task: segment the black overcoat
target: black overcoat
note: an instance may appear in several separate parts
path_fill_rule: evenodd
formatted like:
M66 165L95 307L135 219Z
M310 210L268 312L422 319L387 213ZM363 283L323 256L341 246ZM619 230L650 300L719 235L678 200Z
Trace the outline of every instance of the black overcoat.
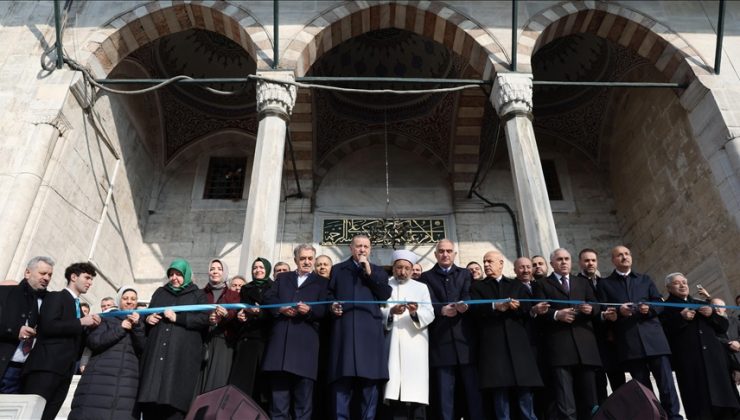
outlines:
M389 376L387 357L385 353L385 336L382 316L379 304L356 304L344 303L342 317L333 316L331 327L327 381L331 383L344 377L358 377L375 380L387 380ZM371 275L367 275L351 258L332 267L329 285L329 293L332 300L347 301L387 301L393 290L388 283L388 276L382 267L371 264Z
M475 364L476 337L474 330L475 323L470 311L451 317L443 316L441 312L442 307L447 303L470 300L470 288L472 279L469 271L453 264L447 274L437 263L433 268L423 273L418 281L426 284L429 289L434 309L435 319L429 327L430 339L429 347L430 367L454 366L460 364Z
M264 360L262 368L264 372L286 372L299 376L316 380L318 368L319 338L319 321L325 314L328 309L326 305L312 305L308 314L289 317L279 313L279 308L272 308L268 311L273 314L274 318L270 335L264 355ZM266 305L282 303L326 301L328 292L326 279L314 273L310 274L299 288L297 282L297 273L293 271L278 274L274 283L266 293L264 299Z
M4 286L0 288L0 374L5 372L8 364L11 360L20 342L19 337L20 327L26 324L34 328L37 324L39 311L38 310L37 296L25 278L17 286Z
M517 310L498 311L494 309L492 304L472 304L471 309L478 320L479 334L479 353L478 366L480 388L509 387L538 387L543 385L525 325L532 304L528 302L522 302ZM526 287L519 281L502 277L499 284L494 278L489 277L481 281L473 282L470 292L472 299L503 299L507 298L522 299L528 297Z
M715 334L727 332L728 320L714 312L707 318L697 311L693 320L685 320L681 315L682 307L664 307L660 317L672 351L672 366L675 371L681 397L686 414L689 419L696 418L708 412L708 407L727 407L740 409L737 389L732 382L725 350ZM667 303L690 303L705 304L706 302L689 297L686 301L670 294Z
M136 401L139 381L139 357L143 352L146 340L143 321L143 317L130 331L122 328L123 317L102 318L101 324L92 331L87 338L87 347L92 350L92 356L77 386L71 406L69 420L85 419L96 420L101 419L120 420L139 419L140 415Z
M547 313L538 315L537 319L542 327L544 338L544 350L545 358L551 366L557 367L581 365L592 366L602 366L598 347L594 333L593 320L599 316L601 307L597 304L592 304L592 312L588 315L578 312L573 323L567 323L554 320L555 311L571 307L575 305L552 302ZM567 293L554 273L549 276L538 281L538 286L534 288L535 299L571 300L585 302L595 302L596 298L590 285L582 278L573 275L569 275L570 292Z
M203 354L203 336L209 325L209 312L178 312L175 324L163 317L157 325L148 328L146 345L142 361L142 369L140 379L140 390L138 399L139 403L154 403L173 407L180 411L187 411L194 396ZM205 293L192 283L176 294L165 286L158 288L152 296L150 307L166 307L207 303Z
M672 354L658 316L663 308L651 305L648 314L644 315L636 311L629 318L619 315L614 324L614 331L617 348L617 356L620 362L654 356ZM600 302L616 303L661 301L662 298L651 278L647 275L630 272L630 286L628 290L624 279L614 271L610 276L601 280L597 287L597 295Z

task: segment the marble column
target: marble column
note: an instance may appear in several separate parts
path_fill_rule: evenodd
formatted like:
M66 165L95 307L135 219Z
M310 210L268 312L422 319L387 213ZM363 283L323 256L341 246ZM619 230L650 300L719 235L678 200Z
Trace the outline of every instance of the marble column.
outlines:
M18 145L20 151L17 156L22 156L17 166L13 171L13 180L6 191L10 193L0 211L0 229L3 233L0 237L0 278L13 278L16 274L9 272L31 212L47 169L57 140L63 131L69 128L69 124L61 113L54 116L39 116L37 120L30 123L28 135L23 143Z
M532 124L532 75L527 73L505 73L497 75L490 98L504 126L506 135L518 212L518 221L522 243L522 251L525 256L542 255L546 258L559 244L540 159Z
M250 278L251 264L257 257L264 257L274 262L281 193L281 182L283 167L287 123L296 100L296 87L276 82L257 81L257 110L259 114L259 123L250 183L248 201L239 267L239 272ZM295 79L292 71L259 71L257 75L273 79L291 82Z

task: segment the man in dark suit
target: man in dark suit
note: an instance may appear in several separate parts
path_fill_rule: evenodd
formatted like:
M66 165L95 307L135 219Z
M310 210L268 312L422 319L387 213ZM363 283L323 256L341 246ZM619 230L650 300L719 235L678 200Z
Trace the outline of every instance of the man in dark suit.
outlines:
M330 297L338 302L331 306L334 317L331 327L328 381L332 384L336 419L349 419L353 390L361 396L361 418L371 420L375 418L380 383L389 379L383 319L379 304L342 304L341 301L387 301L393 291L388 282L388 276L382 267L370 263L368 259L371 251L370 239L364 235L356 235L350 245L351 258L334 266L331 271L329 289Z
M298 303L269 310L275 317L264 358L263 371L269 373L272 395L270 417L275 420L287 419L306 420L311 419L313 390L318 371L319 339L319 321L326 312L326 305L311 306L303 302L326 301L328 280L314 272L315 247L304 243L294 249L294 254L297 270L279 274L271 288L265 293L264 304L272 304L292 302Z
M592 320L599 315L599 306L588 302L595 302L594 291L584 279L571 275L571 256L567 250L560 248L551 253L550 262L554 273L539 282L535 292L535 298L545 300L570 300L584 302L576 305L563 303L552 302L547 312L538 316L543 329L546 353L545 357L552 369L555 401L559 419L574 419L590 417L591 411L597 404L594 370L601 365L598 348L594 334ZM576 403L576 389L578 394Z
M689 295L688 279L681 273L672 273L666 277L665 282L669 295L666 301L677 305L692 304L705 305L698 307L665 307L659 317L672 350L671 362L675 370L686 418L703 420L716 419L737 419L740 408L737 389L729 374L728 358L721 342L717 339L715 335L725 333L729 325L729 321L714 311L705 300L695 299Z
M3 372L0 387L0 394L16 394L20 389L21 372L35 341L39 310L53 273L54 260L49 257L38 256L33 258L28 263L24 274L24 278L17 286L8 286L0 288L0 372Z
M652 280L649 276L632 271L632 255L628 248L620 245L612 249L611 256L615 269L610 276L598 283L597 292L600 302L608 302L621 303L618 309L613 307L603 312L602 316L606 320L614 323L618 359L632 377L651 389L650 373L652 373L658 386L661 404L671 419L681 419L679 412L679 402L673 379L669 357L671 353L669 345L658 317L661 311L660 307L648 305L652 301L661 301L662 298Z
M525 325L530 317L531 302L521 302L517 299L529 298L526 286L520 281L509 279L502 275L504 263L503 255L497 251L491 251L485 254L483 262L486 279L473 282L470 293L474 300L492 299L512 299L506 302L473 305L471 312L478 318L479 344L479 358L478 363L481 390L488 398L484 398L484 410L488 419L510 419L509 392L515 393L518 403L518 413L523 420L537 420L534 410L532 388L543 386L536 362L535 352L530 345L530 340Z
M607 387L607 378L613 392L625 383L625 376L623 371L619 366L614 339L613 325L600 319L594 321L594 327L603 367L596 370L596 384L598 401L600 405L608 398ZM597 285L602 279L599 274L598 265L598 255L596 251L586 247L579 252L579 264L580 270L576 276L584 279L592 288L596 296Z
M464 388L469 418L474 419L483 418L483 412L476 367L475 349L476 345L472 322L468 313L468 305L462 302L470 299L471 276L469 271L454 264L456 253L453 242L448 239L443 239L437 243L434 254L437 262L432 269L423 273L419 281L426 284L429 289L435 312L435 319L429 327L430 337L430 362L432 381L435 385L433 392L433 400L436 405L432 411L436 412L442 420L453 420L455 413L455 393L456 377L460 378Z
M47 400L41 420L51 420L56 416L67 394L74 373L75 363L80 357L84 342L84 333L86 328L94 328L102 322L98 315L82 316L79 304L79 295L86 293L91 286L97 270L89 263L76 263L69 266L65 271L67 286L64 290L47 294L39 316L37 343L25 364L22 375L21 394L38 394Z

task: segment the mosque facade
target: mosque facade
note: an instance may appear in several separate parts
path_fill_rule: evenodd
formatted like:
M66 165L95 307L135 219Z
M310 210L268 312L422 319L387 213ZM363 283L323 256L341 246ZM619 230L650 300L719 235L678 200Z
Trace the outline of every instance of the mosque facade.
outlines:
M207 262L217 256L231 267L230 274L247 274L255 257L291 261L294 246L309 242L336 262L348 256L348 241L357 232L372 236L374 262L387 265L393 248L407 248L422 256L425 269L434 265L434 242L450 237L458 246L458 264L481 260L485 252L496 248L506 255L508 273L516 256L547 255L557 247L598 250L601 273L611 272L610 248L623 243L632 249L636 270L660 279L677 270L721 298L732 299L740 290L740 78L740 3L725 2L723 35L718 37L720 1L517 1L445 1L87 1L61 2L62 44L67 63L56 69L54 2L0 2L0 37L5 52L0 62L0 226L0 275L20 280L27 260L36 255L52 255L58 265L51 289L63 288L63 268L74 261L92 261L101 272L87 299L94 303L124 284L137 283L145 297L164 281L164 270L173 258L188 258L201 285L207 280ZM196 79L218 79L209 84L172 83L160 87L149 82L184 75ZM125 85L104 80L141 79ZM722 41L720 61L715 56L718 39Z

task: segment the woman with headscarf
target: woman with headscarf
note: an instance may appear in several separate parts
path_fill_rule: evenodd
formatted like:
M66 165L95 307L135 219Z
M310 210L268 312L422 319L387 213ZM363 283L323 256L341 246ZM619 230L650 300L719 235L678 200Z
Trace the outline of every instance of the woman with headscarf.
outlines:
M203 336L209 325L209 313L192 311L175 312L171 309L167 309L162 312L152 314L146 317L147 341L143 356L138 400L145 420L183 419L193 399L201 365ZM183 259L175 259L166 271L168 283L155 291L150 302L150 308L158 308L186 305L207 304L206 294L192 283L192 271L189 263Z
M138 313L134 312L127 315L104 317L100 325L91 332L87 339L87 347L92 351L92 355L76 389L72 403L72 409L68 418L78 420L119 419L124 420L139 419L140 415L136 401L139 379L139 358L145 346L145 330ZM117 300L118 308L123 311L136 309L138 299L137 292L133 286L125 286L118 290Z
M204 290L208 303L219 305L209 318L210 328L206 340L206 350L204 356L204 366L198 389L201 394L227 385L234 355L234 343L236 311L223 308L220 304L240 303L240 294L228 288L228 267L221 259L212 259L209 264L209 281Z
M236 386L249 395L264 408L268 407L266 398L267 388L261 374L260 368L267 339L269 335L271 318L268 313L257 308L239 310L238 317L241 325L238 330L236 352L229 382ZM262 305L264 295L270 288L273 282L269 276L272 266L266 258L257 258L252 265L252 281L241 288L241 302L250 305Z

